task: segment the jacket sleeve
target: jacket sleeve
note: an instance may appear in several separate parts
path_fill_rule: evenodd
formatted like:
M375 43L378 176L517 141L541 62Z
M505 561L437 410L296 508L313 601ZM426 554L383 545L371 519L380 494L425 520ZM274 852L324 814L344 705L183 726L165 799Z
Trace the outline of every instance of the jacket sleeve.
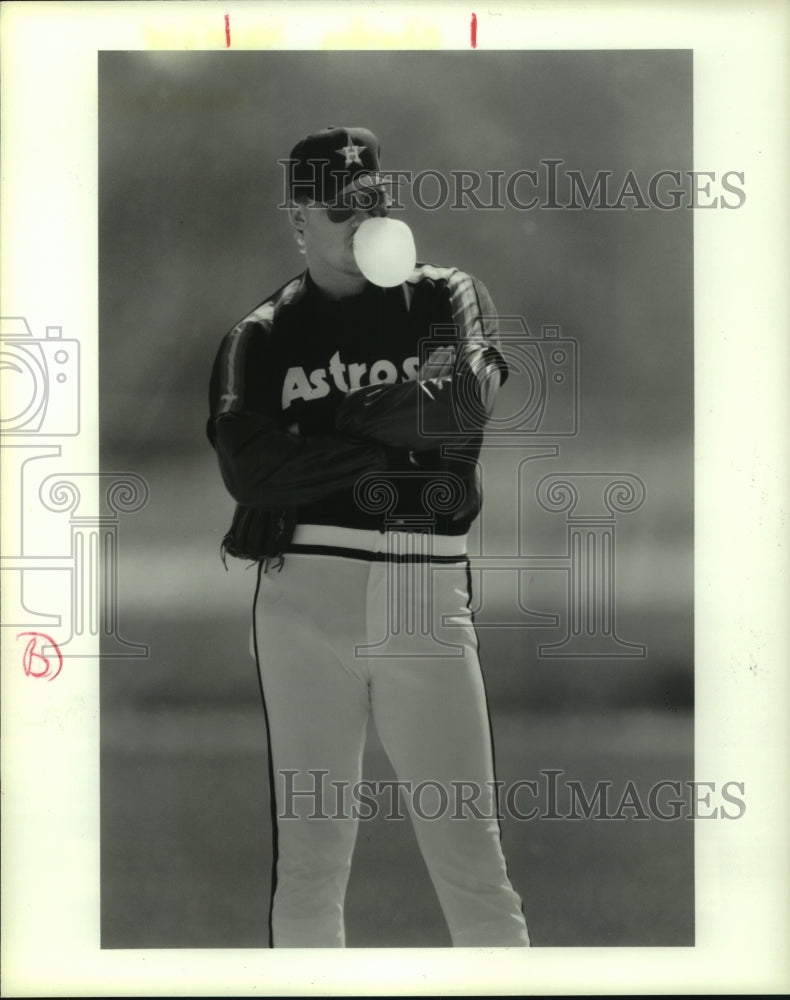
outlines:
M494 306L483 283L462 272L454 272L441 313L434 321L452 329L455 361L452 373L443 377L364 387L349 393L341 405L336 420L336 428L339 432L366 438L394 448L404 447L415 451L435 449L444 444L460 444L480 434L492 411L497 390L507 376L507 365L499 349L498 330ZM449 340L437 341L435 346L445 346Z
M341 434L306 436L291 433L281 426L266 385L266 332L260 323L245 323L236 328L224 339L216 358L210 384L210 414L206 432L216 451L223 480L231 496L240 504L272 508L297 506L317 501L338 490L352 486L363 473L387 468L386 450L380 445Z

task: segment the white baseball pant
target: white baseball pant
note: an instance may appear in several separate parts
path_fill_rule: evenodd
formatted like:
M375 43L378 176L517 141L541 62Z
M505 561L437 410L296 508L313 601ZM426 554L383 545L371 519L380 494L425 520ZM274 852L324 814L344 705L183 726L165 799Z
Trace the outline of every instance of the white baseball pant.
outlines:
M497 817L490 726L471 613L464 539L307 525L299 527L281 569L261 573L251 647L257 654L267 718L277 817L275 885L271 916L274 947L345 947L344 900L358 826L351 794L339 808L336 798L317 801L316 787L334 792L338 781L351 790L360 783L366 728L370 715L399 782L405 783L404 801L455 946L528 946L529 938L520 900L508 879ZM460 788L480 790L473 809L459 807Z

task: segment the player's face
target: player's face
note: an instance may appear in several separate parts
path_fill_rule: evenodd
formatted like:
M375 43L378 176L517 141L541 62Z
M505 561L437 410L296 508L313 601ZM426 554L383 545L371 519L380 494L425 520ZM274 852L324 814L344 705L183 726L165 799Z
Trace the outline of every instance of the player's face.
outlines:
M305 206L301 208L302 230L308 265L311 269L324 273L336 272L341 275L356 276L361 275L353 254L353 240L357 229L368 217L389 215L390 197L382 188L364 192L366 197L357 203L349 201L336 207L316 204Z

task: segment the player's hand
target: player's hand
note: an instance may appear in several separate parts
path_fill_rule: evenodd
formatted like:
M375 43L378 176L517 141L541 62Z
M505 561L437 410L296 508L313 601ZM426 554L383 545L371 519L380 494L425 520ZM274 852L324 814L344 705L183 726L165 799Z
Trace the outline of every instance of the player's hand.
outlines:
M422 381L452 375L455 364L455 348L451 345L446 345L434 349L425 360L418 371L417 380Z

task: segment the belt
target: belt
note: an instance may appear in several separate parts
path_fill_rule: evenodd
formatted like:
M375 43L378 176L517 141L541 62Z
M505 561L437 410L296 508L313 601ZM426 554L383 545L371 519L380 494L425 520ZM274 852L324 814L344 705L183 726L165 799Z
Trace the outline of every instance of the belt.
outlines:
M384 532L372 529L359 529L329 525L301 524L296 526L292 539L287 548L287 552L307 554L323 554L372 560L397 561L461 562L466 560L467 535L452 536L435 534L428 532L388 530Z

